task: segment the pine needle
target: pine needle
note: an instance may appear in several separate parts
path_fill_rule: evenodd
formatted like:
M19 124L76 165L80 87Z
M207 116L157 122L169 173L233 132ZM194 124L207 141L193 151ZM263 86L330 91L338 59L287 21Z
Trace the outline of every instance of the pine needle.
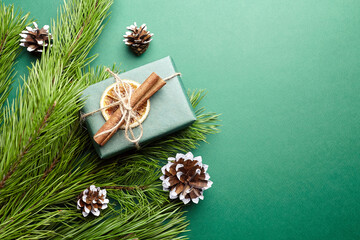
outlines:
M11 89L10 90L10 86L13 81L15 75L13 67L14 67L15 61L21 50L19 45L20 41L19 33L29 24L29 14L23 15L21 11L14 9L14 5L5 6L0 0L0 110L7 98ZM3 115L2 111L0 111L0 125L2 121Z

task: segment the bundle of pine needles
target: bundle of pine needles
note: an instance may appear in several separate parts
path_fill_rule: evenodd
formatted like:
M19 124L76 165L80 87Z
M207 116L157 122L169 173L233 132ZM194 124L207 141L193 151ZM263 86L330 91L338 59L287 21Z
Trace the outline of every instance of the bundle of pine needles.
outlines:
M10 90L10 86L14 77L13 71L13 65L14 67L16 57L20 54L20 48L18 47L20 38L19 34L25 27L29 22L28 18L29 14L23 15L21 11L14 11L14 5L6 6L0 2L0 107L4 104L9 94ZM0 113L0 125L2 118L1 111Z

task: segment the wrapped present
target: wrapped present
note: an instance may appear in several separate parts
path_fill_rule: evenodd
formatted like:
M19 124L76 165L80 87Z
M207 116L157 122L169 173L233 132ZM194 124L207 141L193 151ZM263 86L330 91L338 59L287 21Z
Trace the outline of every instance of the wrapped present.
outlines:
M129 80L137 82L142 84L154 72L163 79L173 75L172 79L167 81L165 85L152 96L149 101L143 104L144 112L146 117L141 124L141 129L136 121L128 125L136 127L131 128L135 136L142 135L138 143L140 147L147 143L182 129L192 124L197 119L183 86L180 76L175 76L176 72L174 64L170 56L159 60L118 75L119 79ZM110 114L108 109L100 111L98 111L102 106L100 102L104 103L104 93L117 80L113 77L110 78L90 86L83 92L82 97L86 101L81 112L85 113L97 112L85 117L85 123L97 152L101 158L106 159L134 148L137 146L125 136L125 130L119 128L104 145L100 144L93 139L106 122L107 112Z

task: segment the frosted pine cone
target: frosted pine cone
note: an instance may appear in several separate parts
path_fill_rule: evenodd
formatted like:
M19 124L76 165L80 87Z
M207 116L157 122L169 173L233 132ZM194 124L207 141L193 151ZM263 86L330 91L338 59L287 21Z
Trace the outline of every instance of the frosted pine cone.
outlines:
M144 53L147 49L149 45L149 43L153 40L150 38L154 35L148 31L147 32L147 28L146 24L142 24L139 28L137 26L135 21L134 24L126 28L129 30L124 36L124 40L125 44L129 46L133 52L137 55L140 55Z
M209 180L210 178L209 174L207 173L208 165L202 163L202 159L201 156L196 157L190 152L185 155L177 153L176 158L169 157L168 160L169 161L161 170L164 175L159 178L163 181L162 185L164 190L170 191L170 199L174 199L178 198L186 204L191 201L197 204L199 202L199 198L203 200L203 191L211 187L213 182Z
M47 48L51 43L52 36L51 35L48 31L49 29L49 25L45 25L43 28L39 29L37 23L33 21L33 24L35 28L34 29L30 27L26 27L26 30L22 31L23 32L19 35L23 38L20 41L20 46L26 47L28 52L41 52L43 51L43 47Z
M82 210L83 217L87 217L90 212L95 216L99 216L100 214L100 209L104 209L107 208L107 203L108 205L109 201L106 197L106 191L105 189L101 190L100 187L95 188L95 185L91 185L90 187L84 190L81 194L78 199L77 206L77 208Z

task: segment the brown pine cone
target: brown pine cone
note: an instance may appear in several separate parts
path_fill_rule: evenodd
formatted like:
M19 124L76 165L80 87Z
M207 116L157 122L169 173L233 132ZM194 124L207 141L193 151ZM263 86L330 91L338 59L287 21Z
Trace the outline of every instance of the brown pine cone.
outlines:
M95 216L99 216L100 214L100 210L98 209L103 209L107 208L107 203L108 205L109 201L106 197L106 191L105 189L101 190L100 187L95 188L95 185L91 185L91 186L83 191L78 198L77 207L77 208L82 210L83 217L87 217L90 212Z
M26 27L26 32L25 30L19 35L23 38L20 41L20 46L26 47L28 52L37 52L39 53L43 51L43 47L45 47L45 49L51 45L52 37L50 33L48 32L49 28L49 25L45 25L43 28L39 29L37 23L33 21L33 24L35 28L34 29L30 27Z
M185 155L177 153L176 158L168 158L168 163L161 170L164 175L159 178L163 181L163 189L170 192L170 199L176 199L177 197L181 200L186 204L191 201L197 204L199 202L199 198L203 200L203 191L211 187L213 182L209 180L210 178L209 174L207 173L208 165L202 163L202 159L201 156L196 157L190 152Z
M137 55L140 55L144 53L147 49L149 45L149 43L153 40L150 38L154 35L148 31L147 32L147 28L146 24L141 25L141 27L137 28L136 22L134 22L134 24L126 28L130 31L125 33L127 34L125 35L124 36L124 40L125 44L129 46L132 51Z

